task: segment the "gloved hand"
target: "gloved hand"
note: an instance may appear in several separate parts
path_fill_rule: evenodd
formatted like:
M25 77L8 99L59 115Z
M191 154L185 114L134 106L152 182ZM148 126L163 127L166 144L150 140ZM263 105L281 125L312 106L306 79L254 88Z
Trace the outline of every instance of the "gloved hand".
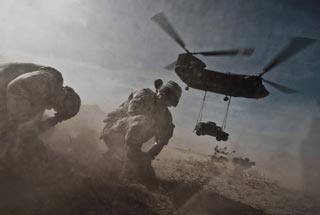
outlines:
M149 150L147 153L148 153L151 160L154 160L156 156L158 156L162 150L165 145L160 143L159 141L158 143L156 142Z
M154 158L150 153L146 152L142 152L141 155L141 161L145 163L151 163Z
M49 120L53 122L57 121L58 122L56 123L61 122L65 120L69 119L69 117L68 116L63 114L64 113L57 113L54 115L55 116L47 119L51 119ZM56 119L53 119L54 118Z
M56 125L58 123L62 122L64 119L58 114L57 114L53 117L48 118L45 120L48 125L49 126L51 127Z

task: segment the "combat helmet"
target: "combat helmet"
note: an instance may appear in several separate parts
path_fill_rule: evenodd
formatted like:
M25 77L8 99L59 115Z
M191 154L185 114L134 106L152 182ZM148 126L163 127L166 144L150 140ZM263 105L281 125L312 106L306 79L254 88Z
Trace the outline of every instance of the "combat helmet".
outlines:
M60 114L63 119L64 120L69 119L76 115L79 112L81 104L81 100L79 95L75 92L73 88L66 86L62 88L65 94L64 101L63 99L62 106L63 108L61 112L58 113Z
M175 82L170 80L165 84L160 87L158 91L158 93L164 97L165 98L169 99L172 103L172 104L175 108L179 102L182 92L182 90L180 86Z

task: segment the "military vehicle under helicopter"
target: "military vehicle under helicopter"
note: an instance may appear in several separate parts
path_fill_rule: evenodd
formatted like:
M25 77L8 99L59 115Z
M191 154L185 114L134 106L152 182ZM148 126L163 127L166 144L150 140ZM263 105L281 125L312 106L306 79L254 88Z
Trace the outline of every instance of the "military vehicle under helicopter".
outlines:
M283 49L263 68L261 73L257 75L244 75L240 74L224 73L206 69L206 64L194 55L213 56L233 56L237 55L248 56L253 53L254 49L237 49L216 51L196 52L190 52L181 38L176 32L164 13L160 13L150 18L165 31L178 45L184 49L186 53L179 54L177 61L164 68L170 70L175 69L176 73L183 82L187 85L186 90L190 87L195 89L213 92L227 96L223 99L226 101L231 97L240 97L258 99L263 98L269 95L269 92L262 83L264 82L284 93L296 93L297 91L271 81L265 80L262 76L277 66L315 42L316 40L307 38L297 37L292 39L287 46Z

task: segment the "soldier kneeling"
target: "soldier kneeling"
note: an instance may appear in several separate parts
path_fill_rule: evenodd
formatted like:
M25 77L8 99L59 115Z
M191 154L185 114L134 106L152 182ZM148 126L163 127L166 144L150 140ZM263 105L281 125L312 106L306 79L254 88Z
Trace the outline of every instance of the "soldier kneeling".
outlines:
M163 85L161 80L155 81L156 92L146 88L131 93L127 100L123 103L114 111L110 113L104 121L106 124L102 132L101 137L109 148L107 156L112 156L123 162L121 166L121 178L131 182L136 181L141 182L148 178L155 178L155 174L151 166L151 162L161 151L165 147L173 135L174 125L172 122L172 116L168 108L172 106L175 107L178 105L182 92L181 88L177 83L170 81ZM145 152L141 150L143 144L153 137L155 138L155 143L149 151Z

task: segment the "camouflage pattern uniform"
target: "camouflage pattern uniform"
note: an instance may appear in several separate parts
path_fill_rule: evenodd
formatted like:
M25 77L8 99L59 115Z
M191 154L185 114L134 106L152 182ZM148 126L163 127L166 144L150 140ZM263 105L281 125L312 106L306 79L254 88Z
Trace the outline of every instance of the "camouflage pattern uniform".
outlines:
M171 138L173 134L174 125L172 122L172 116L167 106L159 105L158 102L157 94L150 89L141 89L130 94L129 98L114 111L108 114L107 118L104 121L106 124L102 132L101 137L105 142L109 149L108 156L114 156L120 160L124 161L122 170L125 177L131 180L137 179L137 174L146 176L146 174L150 174L155 176L150 162L156 157ZM143 144L153 137L155 137L157 143L147 152L142 152L141 148ZM149 173L142 173L146 171Z
M35 121L40 121L45 110L52 108L53 100L56 96L58 91L62 90L63 84L63 79L61 73L53 68L40 66L41 65L18 63L8 64L0 66L0 75L1 79L0 88L0 103L1 131L5 131L13 124L20 124L31 120L35 123Z
M0 120L0 134L7 130L8 124L7 100L7 88L10 82L19 76L26 73L38 70L40 68L44 66L33 64L24 64L12 63L10 64L6 64L0 65Z
M53 68L29 63L10 63L1 65L0 66L0 138L1 142L16 142L18 141L13 141L13 136L16 139L35 138L42 131L66 119L61 117L61 119L52 117L46 120L41 120L46 109L57 107L57 103L64 103L64 108L66 101L55 101L62 95L68 95L64 92L70 88L66 87L63 87L63 78L60 72ZM73 110L73 114L78 112L80 105L80 98L75 98L79 96L73 91L74 99L70 99L75 103Z

